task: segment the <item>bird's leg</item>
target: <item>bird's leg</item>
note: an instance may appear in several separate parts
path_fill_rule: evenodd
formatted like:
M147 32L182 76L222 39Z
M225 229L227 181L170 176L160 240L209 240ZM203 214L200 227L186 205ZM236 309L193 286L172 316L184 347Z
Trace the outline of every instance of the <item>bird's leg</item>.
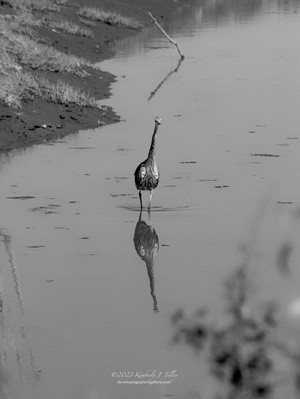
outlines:
M151 203L153 192L153 188L151 191L150 189L149 202L149 207L151 207Z
M140 206L141 211L143 207L142 202L142 197L141 190L139 190L139 194Z
M149 200L148 211L150 217L151 203L153 192L153 190L150 190Z
M142 212L143 212L142 208L140 208L139 221L140 223L142 219Z

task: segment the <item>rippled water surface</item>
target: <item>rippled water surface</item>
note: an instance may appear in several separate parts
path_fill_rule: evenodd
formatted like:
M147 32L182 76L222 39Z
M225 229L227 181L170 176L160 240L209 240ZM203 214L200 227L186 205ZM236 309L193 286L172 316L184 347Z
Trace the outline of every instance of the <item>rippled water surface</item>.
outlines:
M180 63L175 50L156 28L146 29L137 36L116 44L116 57L100 65L118 76L112 88L113 97L104 104L113 106L123 120L118 124L73 135L62 141L1 157L0 167L1 251L0 317L1 329L1 397L24 399L120 398L124 399L270 397L299 397L300 309L299 234L300 194L299 189L300 17L298 1L211 1L184 11L179 19L164 27L179 44L186 58ZM160 184L154 193L150 219L146 210L140 215L138 198L133 179L134 168L147 156L155 115L163 120L158 132L157 157L161 174ZM173 344L174 334L181 343Z

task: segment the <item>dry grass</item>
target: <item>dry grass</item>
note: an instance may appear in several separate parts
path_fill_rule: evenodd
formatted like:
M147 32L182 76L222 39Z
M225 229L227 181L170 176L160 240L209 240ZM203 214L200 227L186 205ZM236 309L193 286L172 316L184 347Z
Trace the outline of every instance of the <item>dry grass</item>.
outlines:
M24 11L24 10L45 11L59 11L59 6L61 5L65 5L67 2L67 0L4 0L5 3L9 5L15 10L19 10Z
M18 108L22 108L22 101L38 97L54 103L69 104L75 104L83 106L89 106L93 107L97 106L97 101L92 97L82 91L75 88L61 80L56 83L52 83L46 78L36 76L30 72L24 72L13 60L7 52L3 51L0 57L0 102L11 107Z
M139 29L143 26L136 19L122 16L119 14L111 12L107 12L103 10L98 8L88 7L84 7L79 10L78 15L89 20L96 21L100 21L110 25L133 29Z
M70 22L66 20L61 20L57 21L45 19L43 23L47 22L47 24L50 28L54 29L58 29L70 34L80 36L91 38L95 37L94 36L93 33L90 29L82 27L72 22Z
M22 78L20 70L20 67L5 50L2 50L0 54L0 101L6 105L19 108L21 105L21 98L23 94L23 89L24 85L21 83Z
M77 104L77 105L94 107L98 106L97 100L80 90L75 88L69 84L61 80L56 83L50 83L47 79L39 78L38 82L41 92L41 97L47 100L55 103L70 104Z
M81 68L92 65L87 60L73 55L61 52L52 47L40 42L40 40L36 33L32 30L30 25L40 26L44 23L42 19L34 19L30 13L26 12L14 16L6 17L0 16L0 47L14 58L15 62L33 69L38 69L46 71L61 72L66 72L74 74L81 77L87 76L87 73ZM70 29L77 29L71 25Z
M44 77L39 76L33 71L37 69L42 71L59 72L67 72L83 78L88 75L84 68L86 66L91 66L88 61L70 54L63 53L43 43L31 27L36 26L41 26L45 18L39 18L32 14L32 9L39 8L39 10L49 9L54 10L60 4L65 4L66 0L4 0L12 5L16 12L14 15L0 16L0 102L10 107L21 108L24 100L39 98L56 103L71 104L86 106L97 106L97 100L80 90L61 80L56 83L52 83ZM73 34L90 35L90 31L74 24L70 24L64 21L60 21L52 25L59 29L71 31Z
M26 36L31 39L37 41L41 42L41 39L38 34L32 27L37 27L42 25L42 20L38 18L33 18L32 13L26 11L12 15L0 16L0 35L4 38L8 37L13 33Z
M79 18L80 22L86 25L87 26L91 27L95 27L96 26L96 22L86 19L82 18Z
M0 32L0 45L21 64L28 66L33 69L38 69L46 71L61 72L66 71L64 72L72 73L78 76L83 77L87 75L85 71L81 67L91 65L84 59L70 54L66 54L59 51L52 47L39 43L32 39L23 35L16 34L11 32L8 36L6 32Z

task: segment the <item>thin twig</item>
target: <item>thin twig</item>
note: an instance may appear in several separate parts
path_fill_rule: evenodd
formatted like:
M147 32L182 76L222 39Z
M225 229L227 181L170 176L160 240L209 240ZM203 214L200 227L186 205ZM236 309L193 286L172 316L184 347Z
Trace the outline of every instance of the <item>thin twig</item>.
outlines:
M166 37L177 49L181 58L182 61L185 57L181 51L179 46L177 42L172 39L164 30L159 24L152 14L149 11L148 14L153 22L157 27Z

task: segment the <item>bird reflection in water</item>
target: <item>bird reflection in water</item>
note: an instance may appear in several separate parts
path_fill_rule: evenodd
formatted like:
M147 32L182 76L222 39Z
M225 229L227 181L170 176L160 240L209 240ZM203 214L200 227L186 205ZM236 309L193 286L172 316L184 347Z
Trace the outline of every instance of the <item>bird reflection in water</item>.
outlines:
M147 271L150 283L150 289L151 295L153 299L153 312L159 312L156 295L155 294L154 262L154 260L158 252L159 248L159 240L155 230L150 224L150 213L149 216L149 224L142 220L142 209L139 215L139 219L136 225L134 235L134 244L136 251L140 257L146 264Z

